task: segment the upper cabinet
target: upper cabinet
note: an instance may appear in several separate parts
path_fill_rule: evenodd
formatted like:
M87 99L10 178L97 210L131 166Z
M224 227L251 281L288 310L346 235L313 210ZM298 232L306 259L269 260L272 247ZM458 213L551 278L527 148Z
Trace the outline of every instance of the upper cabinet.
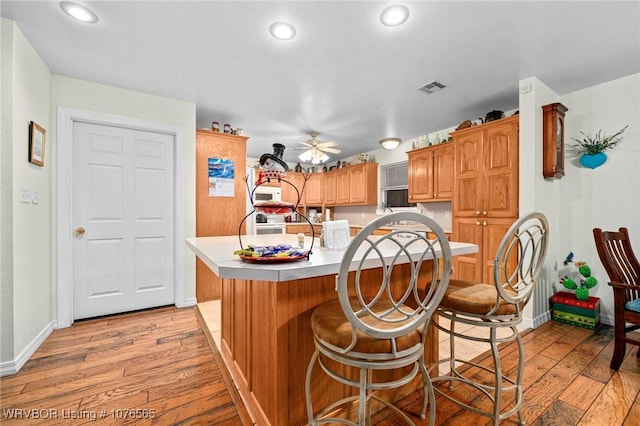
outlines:
M333 171L325 173L325 205L329 206L334 205L338 206L343 205L377 205L378 163L362 163Z
M281 182L281 201L286 202L293 203L294 205L298 203L299 191L301 191L303 186L304 181L302 173L292 172L288 172L285 177L285 180L291 184ZM300 204L304 206L304 194L302 194L302 198L300 200Z
M408 193L409 201L413 203L418 202L440 201L451 200L453 196L454 182L454 145L449 143L418 149L408 153Z
M335 191L336 195L335 204L338 205L349 205L350 194L349 187L349 170L346 168L331 172L335 174Z
M377 205L378 163L363 163L335 170L321 173L309 173L300 204L308 207L329 206L364 205ZM291 185L281 183L282 201L296 203L298 195ZM296 172L288 172L285 179L294 185L298 190L302 190L305 174Z
M350 195L349 200L351 205L377 205L377 199L378 171L378 165L374 163L364 163L348 167L349 173L349 183Z
M452 133L455 152L454 198L453 207L455 217L473 217L506 218L518 216L518 115Z
M305 195L304 193L305 204L308 206L320 206L324 204L324 189L325 179L322 173L313 173L315 174L310 174L305 187Z
M332 172L324 174L324 197L325 205L330 206L336 205L336 195L337 197L336 190L336 172Z

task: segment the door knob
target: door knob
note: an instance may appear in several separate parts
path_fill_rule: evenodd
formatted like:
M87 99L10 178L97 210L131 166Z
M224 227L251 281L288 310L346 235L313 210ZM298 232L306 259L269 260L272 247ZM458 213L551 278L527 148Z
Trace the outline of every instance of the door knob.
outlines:
M85 233L85 229L82 227L77 227L75 231L77 235L83 235Z

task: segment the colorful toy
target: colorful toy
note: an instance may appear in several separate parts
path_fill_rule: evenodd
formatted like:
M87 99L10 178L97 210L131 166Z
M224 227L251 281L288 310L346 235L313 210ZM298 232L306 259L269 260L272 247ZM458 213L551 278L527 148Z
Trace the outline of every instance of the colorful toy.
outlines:
M589 299L589 289L593 288L598 282L596 278L591 275L591 270L587 263L583 261L577 262L573 261L573 253L571 251L563 263L566 266L573 262L577 269L573 271L573 277L566 275L561 278L560 282L565 288L575 291L575 295L578 300L585 301Z

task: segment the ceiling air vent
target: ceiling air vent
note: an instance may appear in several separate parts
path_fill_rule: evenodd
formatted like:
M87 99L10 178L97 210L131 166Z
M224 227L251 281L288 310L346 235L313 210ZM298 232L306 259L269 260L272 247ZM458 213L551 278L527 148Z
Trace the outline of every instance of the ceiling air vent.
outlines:
M428 94L432 94L445 88L446 86L440 82L436 80L434 80L418 88L418 90L424 91L424 92Z

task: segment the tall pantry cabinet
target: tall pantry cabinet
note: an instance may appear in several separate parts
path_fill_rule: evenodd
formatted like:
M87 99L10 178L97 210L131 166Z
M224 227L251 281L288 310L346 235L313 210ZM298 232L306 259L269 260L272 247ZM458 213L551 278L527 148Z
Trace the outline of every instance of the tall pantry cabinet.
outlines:
M493 272L492 262L502 238L510 226L518 217L518 163L519 115L510 117L452 133L455 152L455 169L453 211L453 240L478 244L479 250L476 254L455 257L455 278L491 283Z
M196 130L196 237L238 235L240 222L246 214L247 187L244 178L246 174L246 142L249 137L239 136L205 130ZM234 174L233 196L209 196L209 179L208 162L209 158L233 160ZM196 296L197 302L219 299L221 295L221 281L200 259L196 257ZM240 231L243 235L247 231L244 223Z

